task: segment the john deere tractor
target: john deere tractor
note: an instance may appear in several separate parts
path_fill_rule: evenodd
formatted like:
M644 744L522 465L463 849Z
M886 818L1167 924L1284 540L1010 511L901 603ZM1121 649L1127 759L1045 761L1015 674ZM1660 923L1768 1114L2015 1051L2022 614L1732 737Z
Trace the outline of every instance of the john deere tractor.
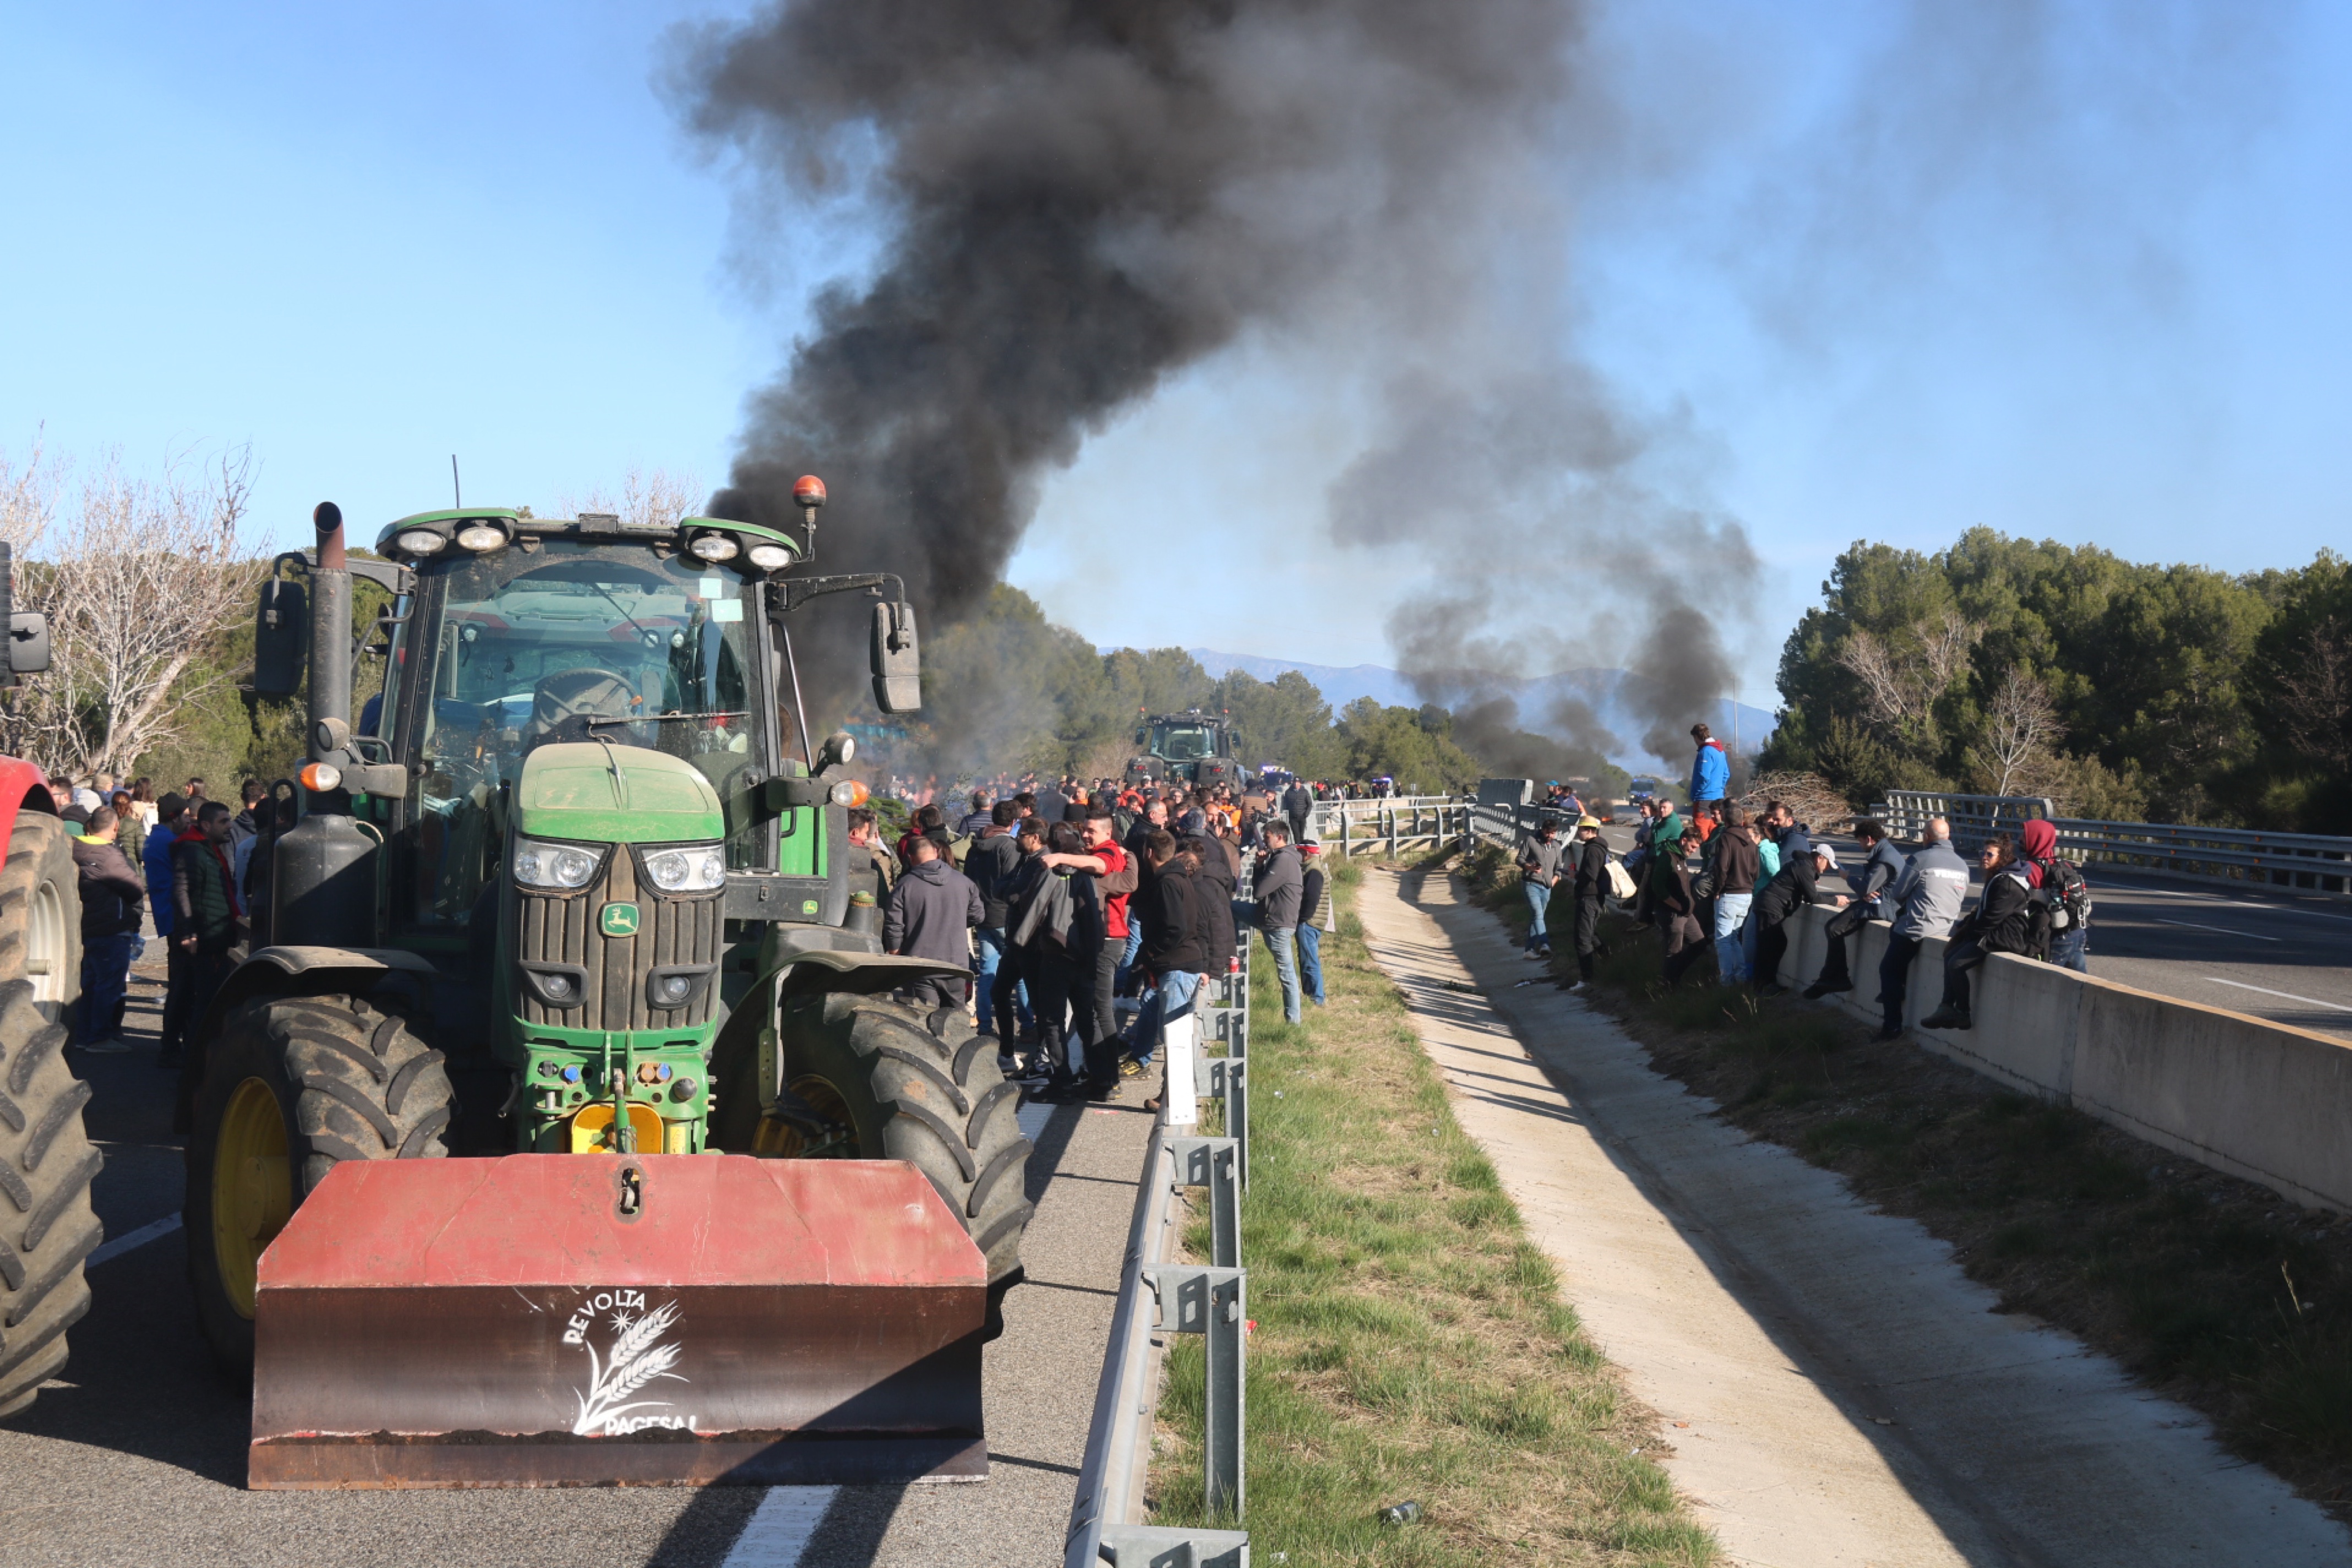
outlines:
M882 953L871 903L852 904L845 820L865 786L836 775L855 749L845 732L811 746L790 636L802 607L824 595L870 595L873 695L886 712L919 705L915 615L892 574L808 575L824 487L805 479L797 532L699 516L660 527L485 509L419 513L383 529L373 562L348 557L338 510L320 507L316 552L280 556L259 595L256 686L290 694L309 668L309 763L276 791L252 947L211 1003L187 1069L192 1114L185 1217L196 1306L219 1358L257 1374L253 1479L263 1486L896 1478L971 1471L977 1437L977 1342L996 1331L1028 1215L1016 1090L960 1013L892 999L953 967ZM367 649L352 637L352 575L391 590ZM383 659L383 693L352 713L354 660ZM574 1362L601 1380L547 1393ZM659 1321L683 1360L657 1361Z
M1146 717L1136 731L1135 744L1142 750L1127 764L1126 782L1132 785L1173 780L1202 785L1236 783L1240 780L1239 741L1231 721L1196 708L1179 713Z

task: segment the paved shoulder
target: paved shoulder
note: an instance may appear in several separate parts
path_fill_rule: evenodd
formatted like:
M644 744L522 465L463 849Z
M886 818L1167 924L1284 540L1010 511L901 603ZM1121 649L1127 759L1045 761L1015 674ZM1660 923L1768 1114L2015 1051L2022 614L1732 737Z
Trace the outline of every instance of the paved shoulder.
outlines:
M1406 882L1375 872L1360 907L1375 955L1404 988L1466 1128L1488 1148L1539 1243L1559 1262L1568 1296L1639 1394L1666 1413L1679 1453L1667 1463L1738 1560L1762 1563L2017 1563L2080 1565L2211 1563L2341 1563L2352 1551L2352 1536L2265 1471L2229 1459L2193 1412L2151 1395L2070 1337L2005 1314L1917 1225L1864 1210L1836 1176L1713 1119L1710 1105L1651 1069L1643 1050L1607 1018L1531 975L1493 917L1458 901L1448 878Z

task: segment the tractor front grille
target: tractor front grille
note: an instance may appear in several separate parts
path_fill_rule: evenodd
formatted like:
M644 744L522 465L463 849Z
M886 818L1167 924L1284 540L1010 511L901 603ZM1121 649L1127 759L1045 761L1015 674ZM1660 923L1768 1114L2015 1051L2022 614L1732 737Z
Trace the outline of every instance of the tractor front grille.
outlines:
M716 893L688 898L664 897L638 878L635 858L627 845L613 847L601 883L581 893L561 898L518 889L520 911L514 951L521 962L572 966L585 971L583 1005L567 1009L550 1006L519 981L514 991L524 1021L564 1027L614 1031L690 1027L709 1022L719 989L715 972L685 1006L653 1008L647 998L647 976L657 967L718 965L722 940L723 900ZM632 937L606 937L601 931L602 910L615 902L637 905L639 928Z

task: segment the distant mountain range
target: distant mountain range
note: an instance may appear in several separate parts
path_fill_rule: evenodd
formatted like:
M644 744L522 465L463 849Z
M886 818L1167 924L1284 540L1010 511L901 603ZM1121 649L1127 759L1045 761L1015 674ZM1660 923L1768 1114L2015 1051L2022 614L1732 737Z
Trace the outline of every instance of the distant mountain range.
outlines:
M1521 727L1542 731L1544 715L1557 697L1572 696L1590 703L1597 718L1622 742L1612 760L1635 773L1653 768L1657 761L1638 750L1645 721L1634 716L1622 699L1628 671L1590 668L1508 683L1518 703ZM1393 668L1374 665L1335 667L1197 647L1185 650L1214 678L1238 669L1269 683L1286 670L1297 670L1316 685L1335 710L1365 695L1385 705L1417 707L1421 703L1407 678ZM1703 716L1727 747L1737 738L1740 750L1752 752L1773 730L1776 719L1769 710L1726 700L1716 703L1714 712L1691 715L1693 721Z

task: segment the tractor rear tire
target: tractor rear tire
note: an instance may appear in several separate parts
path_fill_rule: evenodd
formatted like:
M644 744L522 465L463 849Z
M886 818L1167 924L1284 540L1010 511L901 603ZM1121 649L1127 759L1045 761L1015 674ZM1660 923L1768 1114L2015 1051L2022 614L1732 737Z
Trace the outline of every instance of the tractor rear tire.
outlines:
M1020 1241L1034 1206L1026 1198L1026 1163L1031 1145L1018 1129L1019 1086L1003 1079L991 1037L975 1035L952 1009L926 1014L884 998L844 994L822 994L789 999L778 1016L788 1089L854 1132L854 1147L835 1147L841 1156L903 1160L923 1172L987 1260L992 1338L1002 1297L1021 1277Z
M41 1384L61 1371L68 1355L65 1331L89 1309L83 1261L102 1235L89 1201L89 1185L103 1160L85 1136L81 1110L91 1092L65 1062L65 1011L79 990L79 896L66 824L57 818L27 812L18 816L0 878L0 1416L31 1405Z
M405 1016L363 995L331 995L256 998L231 1011L207 1052L186 1159L185 1225L190 1278L202 1325L220 1363L230 1374L250 1375L254 1356L253 1300L258 1255L334 1165L345 1161L446 1157L442 1136L457 1108L442 1055L411 1031Z

